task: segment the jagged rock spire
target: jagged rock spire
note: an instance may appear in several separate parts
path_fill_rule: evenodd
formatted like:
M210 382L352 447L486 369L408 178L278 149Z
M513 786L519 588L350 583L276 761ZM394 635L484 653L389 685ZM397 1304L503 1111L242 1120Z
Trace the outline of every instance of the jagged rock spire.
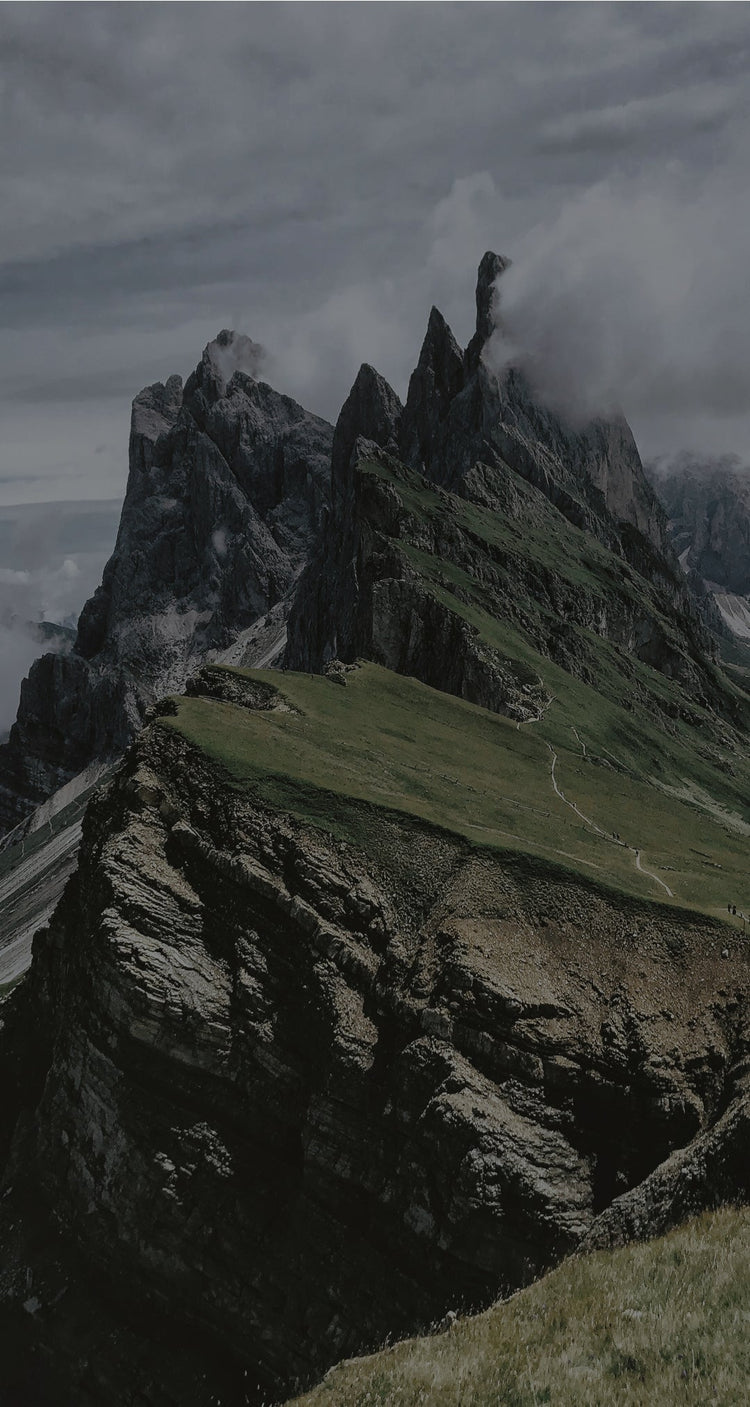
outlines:
M497 299L496 280L509 267L511 260L487 250L479 264L476 291L476 331L467 348L466 359L470 372L475 369L480 359L483 349L496 327Z
M451 402L461 389L464 379L464 358L461 349L441 312L433 305L417 366L410 379L406 407L402 422L400 440L402 456L409 462L420 465L424 459L427 444L434 429L434 422L443 419Z
M332 489L334 508L345 492L352 453L358 438L369 439L388 452L398 453L398 431L403 409L399 398L385 379L371 365L364 363L360 369L339 415L334 434L332 454Z
M497 293L495 286L497 279L510 265L510 260L503 256L487 251L479 264L476 292L476 334L487 341L495 326L495 308Z
M203 350L201 361L185 384L184 397L192 412L200 421L206 407L224 395L228 384L236 371L240 371L256 380L266 357L265 349L246 335L223 328L218 334Z

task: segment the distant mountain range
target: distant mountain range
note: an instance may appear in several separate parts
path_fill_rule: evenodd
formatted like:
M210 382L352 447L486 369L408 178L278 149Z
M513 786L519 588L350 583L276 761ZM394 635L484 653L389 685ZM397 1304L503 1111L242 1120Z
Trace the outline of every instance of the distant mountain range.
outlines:
M652 481L666 508L672 540L684 570L712 595L727 628L740 639L750 641L750 467L733 454L716 458L684 453L657 461L648 468Z

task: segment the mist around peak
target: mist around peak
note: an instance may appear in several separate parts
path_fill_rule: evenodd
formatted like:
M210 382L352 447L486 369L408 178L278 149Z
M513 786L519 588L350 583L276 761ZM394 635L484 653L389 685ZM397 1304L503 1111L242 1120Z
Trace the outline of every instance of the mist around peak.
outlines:
M721 454L736 435L736 451L744 453L750 397L750 321L743 302L746 277L747 196L741 190L711 190L716 181L695 192L674 171L660 188L616 177L598 183L563 205L555 218L536 224L512 251L512 263L499 279L495 332L488 355L493 367L521 366L539 397L573 421L624 411L651 454L660 450L659 440L674 448L678 423L699 451L716 440Z

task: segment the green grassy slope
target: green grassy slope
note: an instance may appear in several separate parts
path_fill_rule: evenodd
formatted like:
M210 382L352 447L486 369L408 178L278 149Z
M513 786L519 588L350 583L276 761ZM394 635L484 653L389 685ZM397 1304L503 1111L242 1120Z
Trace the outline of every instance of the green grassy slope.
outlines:
M508 470L505 481L493 470L492 491L506 502L502 512L434 490L419 475L391 461L361 463L359 474L386 483L402 502L407 518L400 526L396 546L442 605L464 619L505 659L518 677L538 677L555 700L537 729L557 750L568 749L577 735L588 762L575 783L586 800L593 765L607 766L649 788L646 805L653 813L653 831L671 822L659 799L659 791L679 795L688 806L716 819L724 831L720 845L736 855L726 868L743 879L743 858L750 819L750 718L746 680L708 661L697 661L698 675L717 708L688 695L684 684L636 659L633 654L582 624L576 615L575 592L600 605L604 617L616 618L624 603L656 623L678 673L681 660L686 674L695 677L696 658L656 590L625 561L566 520L542 494ZM695 857L690 869L704 872L723 861L713 850ZM748 907L742 882L737 892L727 892L726 900ZM453 527L466 539L457 554L450 534ZM694 879L690 892L700 901L707 886ZM670 850L669 836L657 833L657 850L662 839ZM601 797L602 786L595 785L592 797ZM548 644L563 639L562 651ZM611 828L625 833L614 819Z
M296 1401L296 1407L491 1407L534 1407L545 1402L564 1407L602 1407L606 1404L673 1407L712 1403L745 1407L750 1379L750 1214L733 1209L707 1215L657 1241L571 1259L533 1285L482 1314L460 1321L447 1332L410 1340L369 1357L344 1363L331 1371L320 1386Z
M291 708L254 711L200 696L176 699L176 715L162 719L163 726L176 728L227 770L237 785L251 788L266 802L367 846L366 802L412 815L460 834L473 844L523 852L639 896L687 906L726 918L729 899L741 906L750 886L746 862L750 824L728 821L689 795L678 797L679 774L671 773L675 791L667 792L664 760L660 787L650 780L642 738L626 715L562 672L561 693L539 723L518 726L510 720L367 662L348 674L346 687L326 677L288 673L227 671L237 676L258 679L278 689ZM604 733L631 763L627 772L583 756L582 743L601 746ZM557 756L556 779L562 792L592 824L588 824L555 793L552 782L553 749ZM657 879L637 869L634 848L641 850L641 862Z

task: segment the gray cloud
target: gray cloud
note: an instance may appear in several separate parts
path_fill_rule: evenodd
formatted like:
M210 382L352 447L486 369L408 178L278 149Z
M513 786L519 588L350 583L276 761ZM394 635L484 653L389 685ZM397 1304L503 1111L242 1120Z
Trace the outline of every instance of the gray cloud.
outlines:
M116 494L125 488L128 402L142 384L190 369L220 326L235 326L268 347L278 383L320 412L334 417L361 360L372 360L403 390L434 300L466 339L470 331L474 270L484 248L492 245L515 258L508 314L529 310L528 344L558 335L529 291L535 278L585 345L576 358L583 368L600 305L605 359L641 434L658 448L706 434L743 434L743 293L711 265L710 223L733 271L746 218L742 198L748 131L750 16L746 6L688 5L69 5L0 7L0 176L4 198L0 246L2 417L0 499L55 498ZM627 288L638 275L643 335L627 307ZM676 326L682 338L679 375L670 369L669 337ZM700 295L680 284L682 267L703 270ZM663 284L692 311L680 320L665 303ZM702 375L713 346L724 375ZM584 316L571 308L577 288L591 304ZM576 247L587 252L586 278L575 273ZM683 393L692 376L698 411Z
M492 348L495 361L522 361L543 397L576 416L623 408L638 425L671 425L673 434L693 436L724 421L747 440L745 420L750 410L750 308L745 290L747 261L745 233L750 215L750 193L722 170L708 174L697 191L677 168L656 184L630 179L603 182L566 203L559 215L529 232L513 265L499 282L499 329Z
M8 732L17 711L19 683L41 651L57 647L54 639L46 642L35 627L42 621L73 625L85 600L100 580L103 565L114 544L118 506L116 502L27 505L21 508L0 509L0 725L0 739Z

